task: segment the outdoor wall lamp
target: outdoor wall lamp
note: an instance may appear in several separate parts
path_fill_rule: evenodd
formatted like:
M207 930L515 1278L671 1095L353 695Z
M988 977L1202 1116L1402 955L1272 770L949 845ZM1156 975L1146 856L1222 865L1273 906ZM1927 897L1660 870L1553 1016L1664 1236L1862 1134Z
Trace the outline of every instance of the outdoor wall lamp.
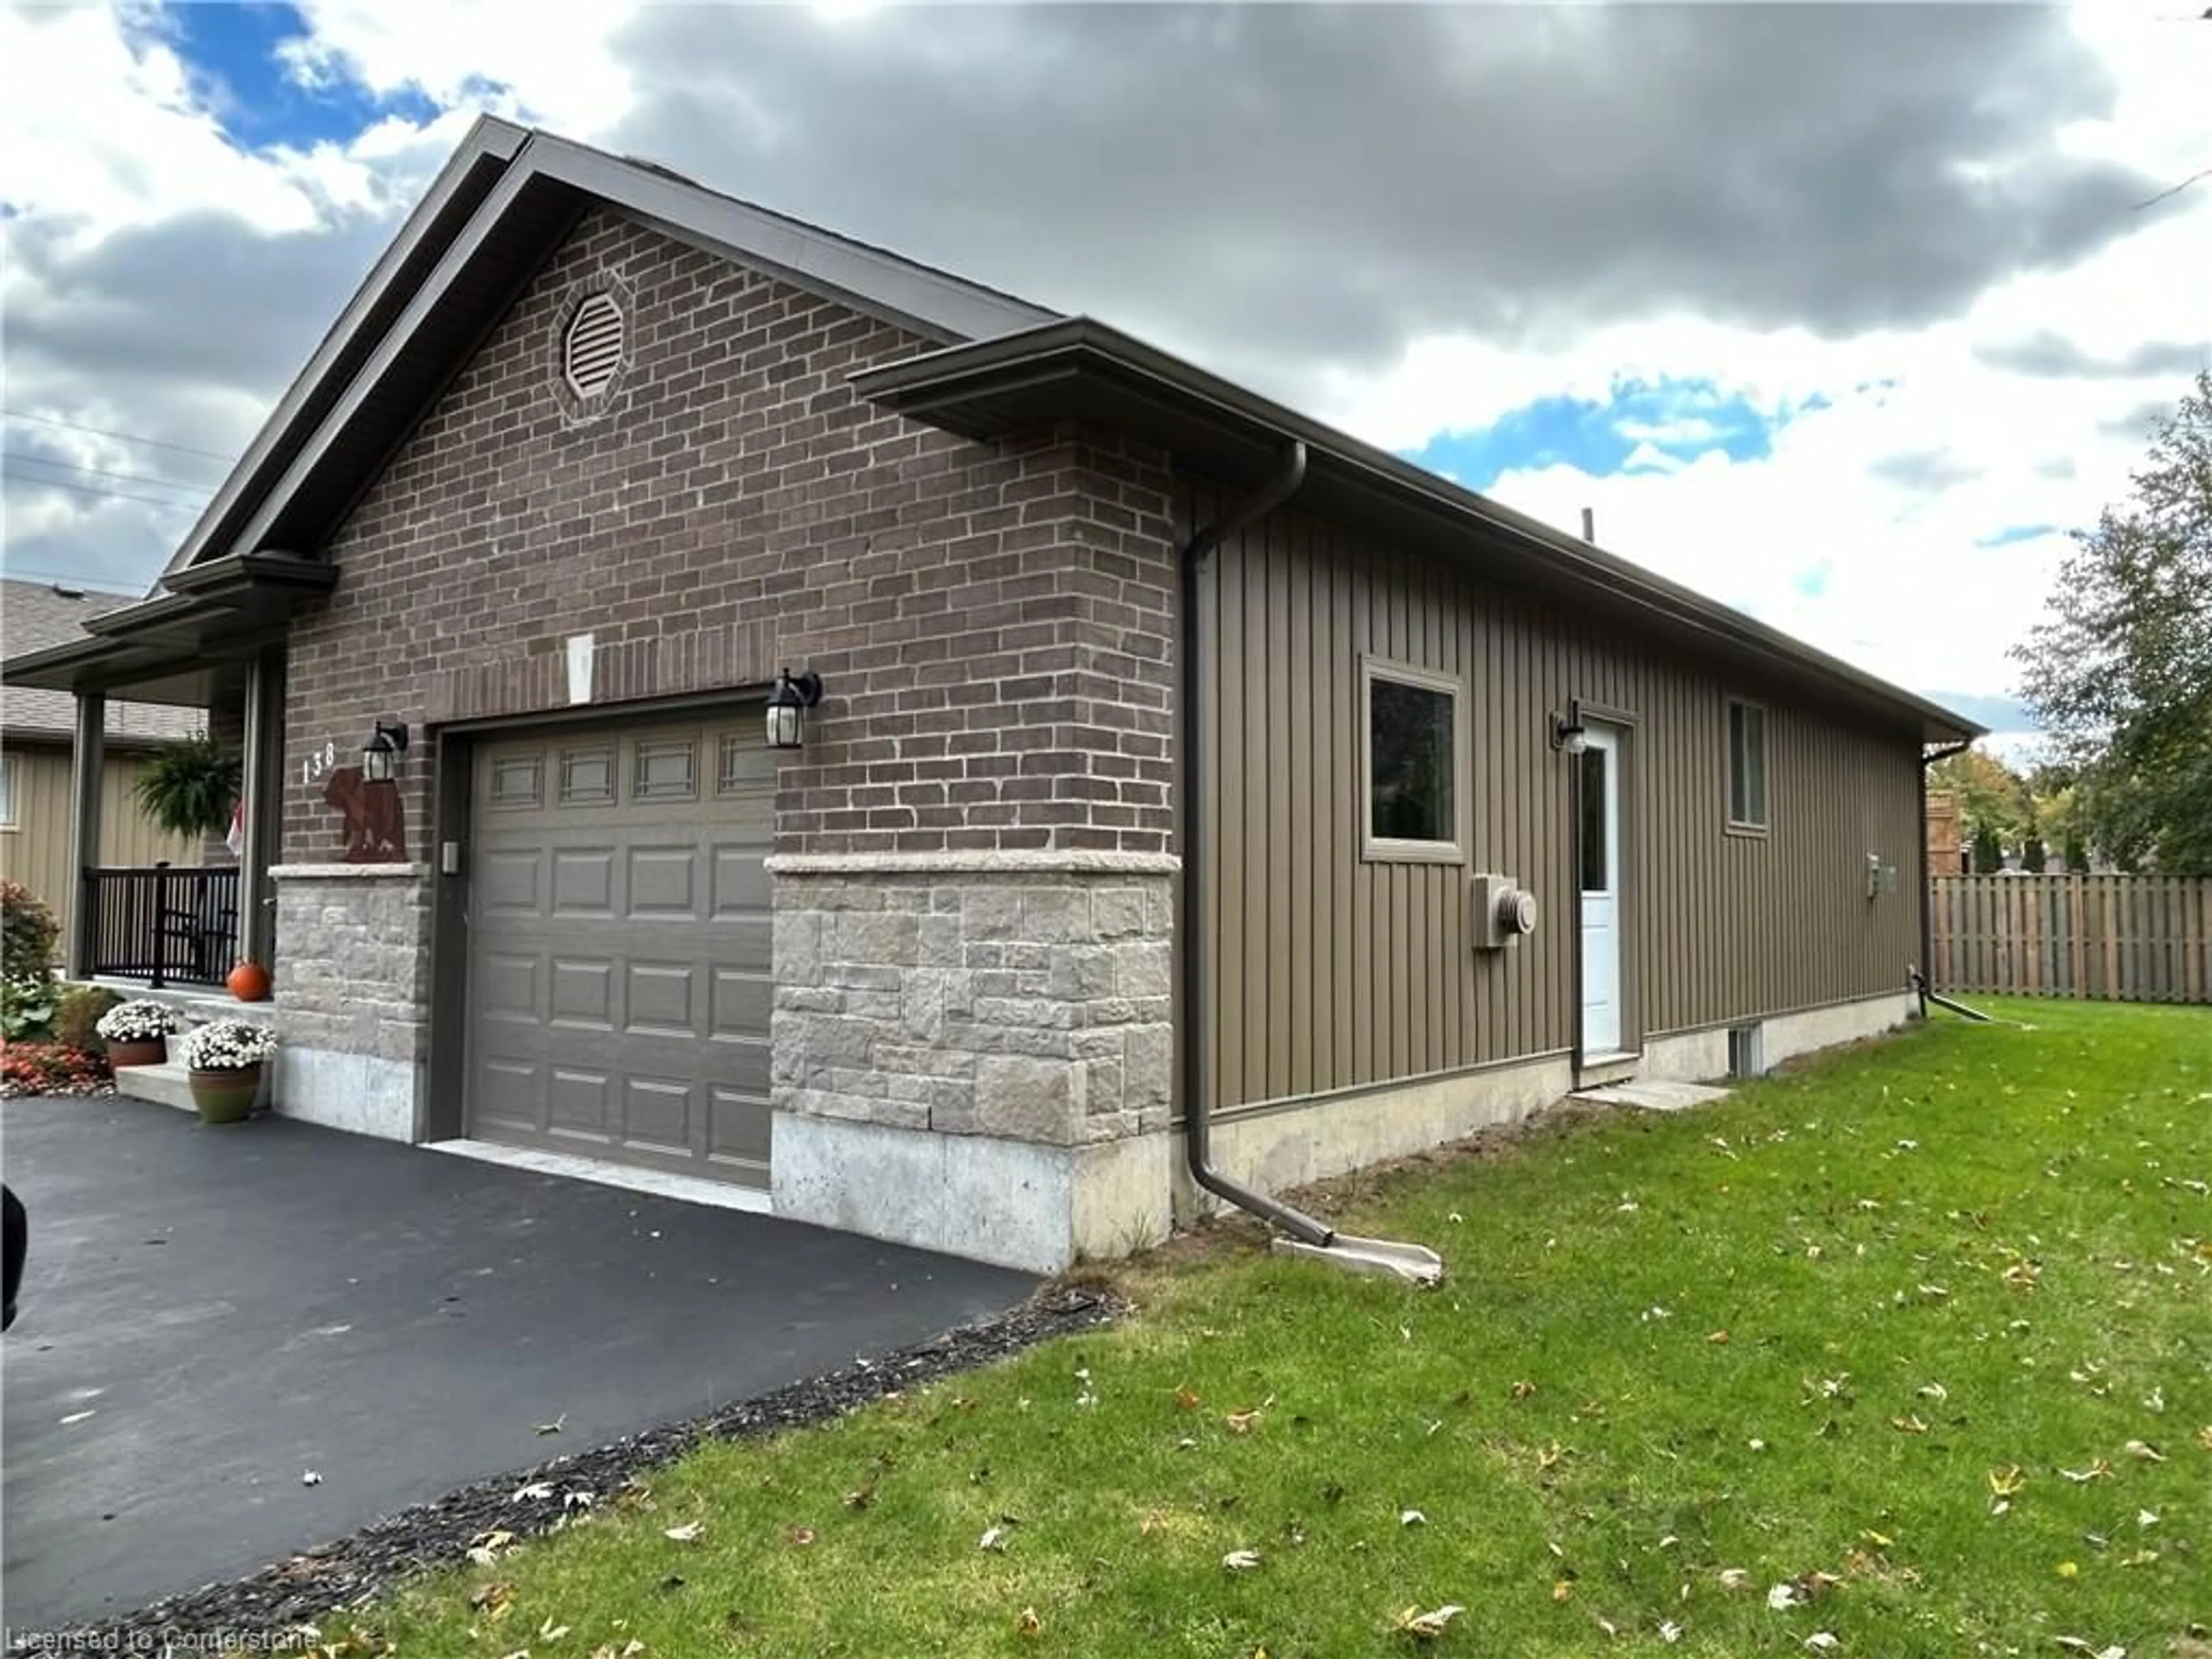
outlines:
M1583 725L1567 716L1555 714L1552 719L1551 747L1571 756L1581 755L1587 746L1587 733Z
M804 710L817 704L823 690L819 676L810 668L794 678L787 669L781 672L775 689L768 701L765 711L766 742L771 749L794 750L802 747Z
M362 747L362 775L364 781L390 781L396 775L398 757L409 745L409 728L404 722L387 722L380 720L374 722L373 734Z

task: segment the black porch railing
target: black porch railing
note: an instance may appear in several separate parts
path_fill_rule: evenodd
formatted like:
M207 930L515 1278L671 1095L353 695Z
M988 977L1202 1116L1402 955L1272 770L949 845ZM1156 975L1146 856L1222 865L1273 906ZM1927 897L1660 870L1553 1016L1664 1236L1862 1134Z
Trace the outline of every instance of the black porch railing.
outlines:
M89 907L93 975L143 979L155 989L173 983L220 986L240 959L240 871L235 867L179 867L160 866L94 868L84 873L84 902Z

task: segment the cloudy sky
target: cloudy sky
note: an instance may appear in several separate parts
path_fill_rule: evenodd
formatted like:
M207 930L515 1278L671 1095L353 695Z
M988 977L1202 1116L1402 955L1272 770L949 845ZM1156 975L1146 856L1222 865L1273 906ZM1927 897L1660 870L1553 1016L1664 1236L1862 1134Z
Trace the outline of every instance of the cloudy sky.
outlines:
M2001 5L1003 7L597 3L555 11L533 3L9 4L0 14L0 221L4 221L6 560L11 574L143 589L477 111L486 109L676 167L708 184L1062 308L1096 314L1524 509L1569 526L1590 506L1607 545L1866 666L2016 731L2008 647L2034 621L2068 530L2123 492L2147 424L2212 357L2212 179L2171 189L2212 164L2212 25L2196 0L2106 0L2080 10Z

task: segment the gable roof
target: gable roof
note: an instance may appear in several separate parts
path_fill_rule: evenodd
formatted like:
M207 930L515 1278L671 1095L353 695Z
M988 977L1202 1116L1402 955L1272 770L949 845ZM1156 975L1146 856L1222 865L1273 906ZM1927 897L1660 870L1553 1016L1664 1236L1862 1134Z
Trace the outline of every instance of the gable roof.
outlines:
M1071 415L1119 425L1163 441L1185 464L1230 484L1256 482L1293 441L1306 443L1318 461L1302 498L1612 616L1680 647L1755 666L1940 742L1980 735L1984 727L1591 545L1088 319L1068 316L708 189L653 163L619 157L491 118L480 118L179 547L162 585L180 597L150 599L101 632L159 625L173 636L198 616L202 576L239 590L264 618L287 595L328 584L314 557L441 388L465 364L539 268L590 209L603 204L692 246L766 270L894 322L935 343L905 363L869 369L850 377L861 395L911 417L980 439ZM71 651L36 666L42 677L88 672ZM185 605L195 617L171 620L161 607Z
M137 604L134 596L74 588L57 584L9 579L0 581L0 660L88 640L87 624L94 617ZM0 729L11 739L48 735L73 740L76 718L75 698L70 692L9 684L0 686ZM204 727L204 715L199 709L111 701L106 708L106 731L109 739L152 741L186 736Z
M1276 474L1291 444L1304 443L1310 462L1292 503L1377 530L1576 606L1578 614L1611 617L1691 650L1751 667L1892 723L1917 726L1923 742L1951 742L1984 734L1986 728L1722 604L1546 523L1503 505L1087 317L1076 317L865 370L849 377L860 395L891 410L975 440L990 441L1052 419L1073 418L1152 437L1194 469L1232 485L1255 487Z
M1035 325L1057 314L988 288L696 185L656 164L623 158L486 116L480 118L349 303L169 562L165 579L210 559L273 549L315 550L427 406L586 210L604 203L673 238L773 272L945 344Z

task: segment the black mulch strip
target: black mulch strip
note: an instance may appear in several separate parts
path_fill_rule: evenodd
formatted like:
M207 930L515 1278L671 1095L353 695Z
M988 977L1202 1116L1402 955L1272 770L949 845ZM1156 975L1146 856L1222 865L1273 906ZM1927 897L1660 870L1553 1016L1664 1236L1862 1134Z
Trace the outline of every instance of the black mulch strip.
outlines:
M1042 1340L1108 1324L1127 1305L1107 1291L1050 1287L1022 1308L885 1356L794 1384L709 1415L656 1428L602 1447L482 1481L387 1517L350 1536L324 1545L238 1582L210 1585L166 1599L120 1619L53 1633L48 1644L54 1651L160 1652L165 1641L185 1649L191 1638L248 1630L289 1630L372 1601L422 1568L455 1564L482 1534L497 1528L520 1538L552 1530L568 1512L563 1494L581 1488L610 1504L625 1483L695 1449L703 1436L733 1442L826 1421L872 1401L1012 1355ZM516 1499L519 1487L543 1481L552 1489L544 1498Z

